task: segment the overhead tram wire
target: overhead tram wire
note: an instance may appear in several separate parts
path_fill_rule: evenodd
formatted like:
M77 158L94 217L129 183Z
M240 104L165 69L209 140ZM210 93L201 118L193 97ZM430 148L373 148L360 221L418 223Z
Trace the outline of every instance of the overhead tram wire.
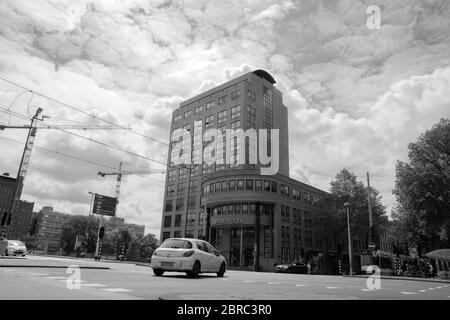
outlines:
M166 163L138 154L132 151L122 149L122 148L115 146L90 138L68 131L64 129L55 127L54 129L61 131L67 134L71 135L90 141L118 151L120 151L134 156L140 158L153 162L157 163L166 167L167 165ZM19 116L25 117L27 116L17 113L15 113ZM51 124L44 122L46 121L42 121L40 122L48 125L52 125Z
M89 113L89 112L82 110L74 106L68 104L59 100L38 92L25 87L17 83L0 76L0 80L2 80L13 85L20 88L31 92L42 97L66 107L84 114L90 117L100 120L117 127L135 134L153 141L169 146L169 143L156 139L135 131L127 127L123 126L111 121Z
M34 146L34 148L38 150L52 153L65 157L88 163L94 165L114 170L118 169L117 168L109 165L86 159L76 156L67 154L59 151L49 149L42 147ZM10 138L0 136L0 139L2 139L16 143L23 144L25 144L24 143L18 140ZM149 178L155 181L159 182L163 182L165 181L155 179L150 177L145 177L141 175L137 175L144 178Z

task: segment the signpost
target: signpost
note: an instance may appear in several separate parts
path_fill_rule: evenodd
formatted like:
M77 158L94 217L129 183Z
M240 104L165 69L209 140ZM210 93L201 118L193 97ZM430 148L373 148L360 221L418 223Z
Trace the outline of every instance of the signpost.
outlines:
M117 198L113 197L104 196L104 195L95 194L93 208L92 213L101 215L101 218L97 235L97 239L95 255L94 259L100 261L101 253L101 248L102 248L101 244L104 233L103 220L103 215L110 216L115 216L117 205Z

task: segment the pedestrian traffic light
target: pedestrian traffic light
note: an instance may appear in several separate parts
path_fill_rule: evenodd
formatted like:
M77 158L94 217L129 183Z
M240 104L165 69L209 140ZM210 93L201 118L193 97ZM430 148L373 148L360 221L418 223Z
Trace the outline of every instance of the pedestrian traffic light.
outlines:
M1 222L0 224L1 226L5 226L6 224L7 213L6 212L2 214Z
M104 235L105 228L103 227L101 227L99 231L99 238L102 239L103 239Z

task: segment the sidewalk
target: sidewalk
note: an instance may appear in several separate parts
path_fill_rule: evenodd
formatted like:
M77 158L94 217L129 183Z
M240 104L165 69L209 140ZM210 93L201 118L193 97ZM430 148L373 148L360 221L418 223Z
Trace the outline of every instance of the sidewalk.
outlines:
M393 276L389 276L381 275L381 279L398 280L420 281L424 282L445 283L450 283L450 279L430 278L417 278L409 277ZM368 274L366 275L353 275L353 277L362 278L367 278L371 275ZM344 275L343 277L349 277L348 275Z

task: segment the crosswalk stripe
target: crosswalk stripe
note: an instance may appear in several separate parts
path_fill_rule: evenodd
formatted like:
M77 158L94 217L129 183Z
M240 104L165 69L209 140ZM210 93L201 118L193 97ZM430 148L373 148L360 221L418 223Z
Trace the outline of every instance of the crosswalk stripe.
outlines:
M82 283L82 286L89 287L105 287L106 285L94 283Z
M65 277L57 276L48 276L45 278L55 280L59 280L64 279L64 280L68 278Z
M109 292L131 292L132 290L120 288L102 288L101 290Z
M330 287L328 286L325 288L330 289L338 289L341 287Z
M401 292L403 294L408 295L415 294L419 294L416 292Z

